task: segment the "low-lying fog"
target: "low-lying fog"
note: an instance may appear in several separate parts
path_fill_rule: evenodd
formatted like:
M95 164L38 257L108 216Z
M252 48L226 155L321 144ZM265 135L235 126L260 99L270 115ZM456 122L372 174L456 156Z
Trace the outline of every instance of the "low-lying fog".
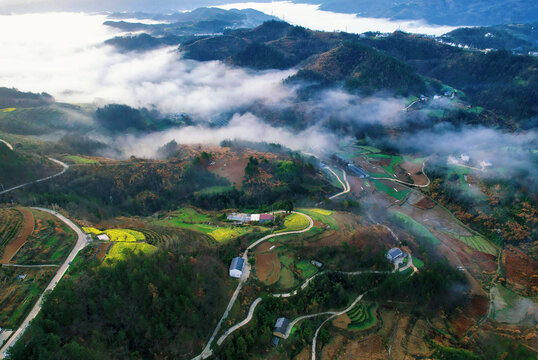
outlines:
M48 13L22 15L0 16L0 47L2 51L2 65L0 69L0 86L15 87L22 91L49 92L57 101L75 103L94 103L99 106L109 103L121 103L136 107L156 108L164 113L187 113L196 121L196 125L136 137L126 136L109 140L111 144L120 145L124 156L134 155L152 157L160 146L173 139L180 143L218 143L225 139L277 142L296 150L319 151L330 150L343 136L331 134L324 126L329 121L395 126L407 118L402 115L406 100L385 95L362 98L337 90L329 90L301 107L311 122L300 132L273 126L244 110L255 103L274 109L286 109L297 99L297 89L282 82L296 71L250 71L231 67L221 62L199 62L182 59L175 46L142 53L120 53L111 46L103 44L105 40L120 34L117 30L104 26L105 16L79 13ZM439 125L393 143L398 149L438 153L444 155L479 152L485 156L490 153L508 167L515 163L519 168L528 166L530 179L536 175L533 155L518 157L513 162L509 153L499 156L497 143L502 142L504 148L521 145L522 141L535 147L536 131L506 134L496 130L476 128L450 129ZM404 30L427 32L418 23L406 22L412 28L378 19L371 24L351 15L326 13L311 5L295 5L288 2L280 2L272 4L237 4L223 7L253 7L283 17L288 21L315 28L332 30L331 26L346 26L348 31L360 32L370 30L392 31L394 26L401 26ZM208 127L207 122L223 116L230 120L226 126L219 128ZM479 138L481 146L473 148Z

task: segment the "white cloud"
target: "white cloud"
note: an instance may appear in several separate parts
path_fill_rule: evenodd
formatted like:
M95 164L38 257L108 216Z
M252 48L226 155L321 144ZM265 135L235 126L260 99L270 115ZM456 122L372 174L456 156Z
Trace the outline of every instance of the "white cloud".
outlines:
M276 16L292 24L306 27L314 30L333 31L343 31L353 33L363 33L369 31L392 32L398 30L415 33L441 35L454 29L456 27L431 25L424 21L412 20L393 20L381 18L374 18L360 17L355 14L336 13L328 11L319 10L320 5L300 4L296 4L290 1L277 1L269 3L247 2L229 4L216 6L225 9L241 9L252 8L263 12L267 14Z
M210 128L202 125L198 126L189 126L143 136L122 136L115 140L115 144L124 150L126 154L131 154L142 157L153 157L159 147L172 140L182 144L218 144L223 140L242 140L254 142L280 143L294 150L300 150L317 153L328 152L334 149L335 145L343 139L323 129L313 126L299 132L279 127L273 127L249 113L243 115L235 114L226 127Z
M16 87L23 91L49 92L59 101L78 103L96 102L100 104L116 102L138 107L155 105L164 112L185 112L207 119L213 116L242 107L257 101L269 105L281 104L295 95L291 88L282 85L282 80L291 75L294 71L278 71L250 72L242 69L232 68L220 62L199 62L183 60L175 47L168 47L141 54L120 54L111 46L103 45L103 41L118 34L102 24L106 16L75 13L22 14L0 17L0 47L2 51L2 65L0 69L0 86Z

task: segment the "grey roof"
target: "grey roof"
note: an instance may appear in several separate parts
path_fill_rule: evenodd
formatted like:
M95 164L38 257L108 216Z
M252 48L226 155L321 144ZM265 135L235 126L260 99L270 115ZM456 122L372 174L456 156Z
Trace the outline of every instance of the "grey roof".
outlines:
M273 332L281 332L279 333L285 334L289 325L289 320L286 318L282 317L277 319Z
M240 257L237 257L233 258L230 266L230 270L237 270L242 271L243 269L244 263L244 259Z
M403 254L403 252L398 248L393 248L388 251L388 255L392 257L393 258L404 255Z

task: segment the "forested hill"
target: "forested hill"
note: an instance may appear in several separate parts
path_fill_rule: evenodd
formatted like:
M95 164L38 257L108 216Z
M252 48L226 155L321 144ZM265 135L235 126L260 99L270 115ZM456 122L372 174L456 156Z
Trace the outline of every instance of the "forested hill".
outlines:
M493 110L504 116L519 119L529 118L538 114L538 107L535 102L538 90L538 57L515 55L506 51L497 51L486 54L478 51L464 49L444 44L427 37L396 32L386 37L372 32L361 35L313 31L300 27L295 27L283 22L270 21L254 29L226 31L223 35L206 37L185 43L180 48L185 57L201 61L220 60L236 65L258 69L285 69L296 67L301 71L294 77L327 86L342 83L350 91L370 91L388 90L401 95L433 94L441 92L441 83L464 91L471 103Z

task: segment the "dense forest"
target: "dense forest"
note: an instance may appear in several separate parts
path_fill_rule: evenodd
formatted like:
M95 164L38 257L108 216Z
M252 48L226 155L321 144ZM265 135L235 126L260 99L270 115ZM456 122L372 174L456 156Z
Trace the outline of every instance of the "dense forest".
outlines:
M35 184L16 194L9 194L21 202L31 205L42 205L57 204L83 218L97 220L122 214L129 215L149 215L161 210L172 210L185 203L208 209L243 208L260 208L284 200L305 200L313 202L322 200L336 189L318 174L315 168L299 156L295 156L289 160L279 161L259 160L252 158L246 169L246 179L241 189L231 188L225 191L216 193L197 193L205 188L217 186L230 187L230 182L208 170L208 162L200 162L200 158L186 159L172 158L166 161L150 161L135 159L117 163L74 166L69 171L54 182L46 182Z
M222 312L228 297L227 276L224 266L212 257L185 258L175 255L169 251L161 251L151 255L132 255L110 266L97 263L82 264L73 270L75 274L64 279L47 298L40 313L27 333L24 341L19 341L11 351L11 359L27 359L31 358L50 359L121 359L174 358L197 353Z

